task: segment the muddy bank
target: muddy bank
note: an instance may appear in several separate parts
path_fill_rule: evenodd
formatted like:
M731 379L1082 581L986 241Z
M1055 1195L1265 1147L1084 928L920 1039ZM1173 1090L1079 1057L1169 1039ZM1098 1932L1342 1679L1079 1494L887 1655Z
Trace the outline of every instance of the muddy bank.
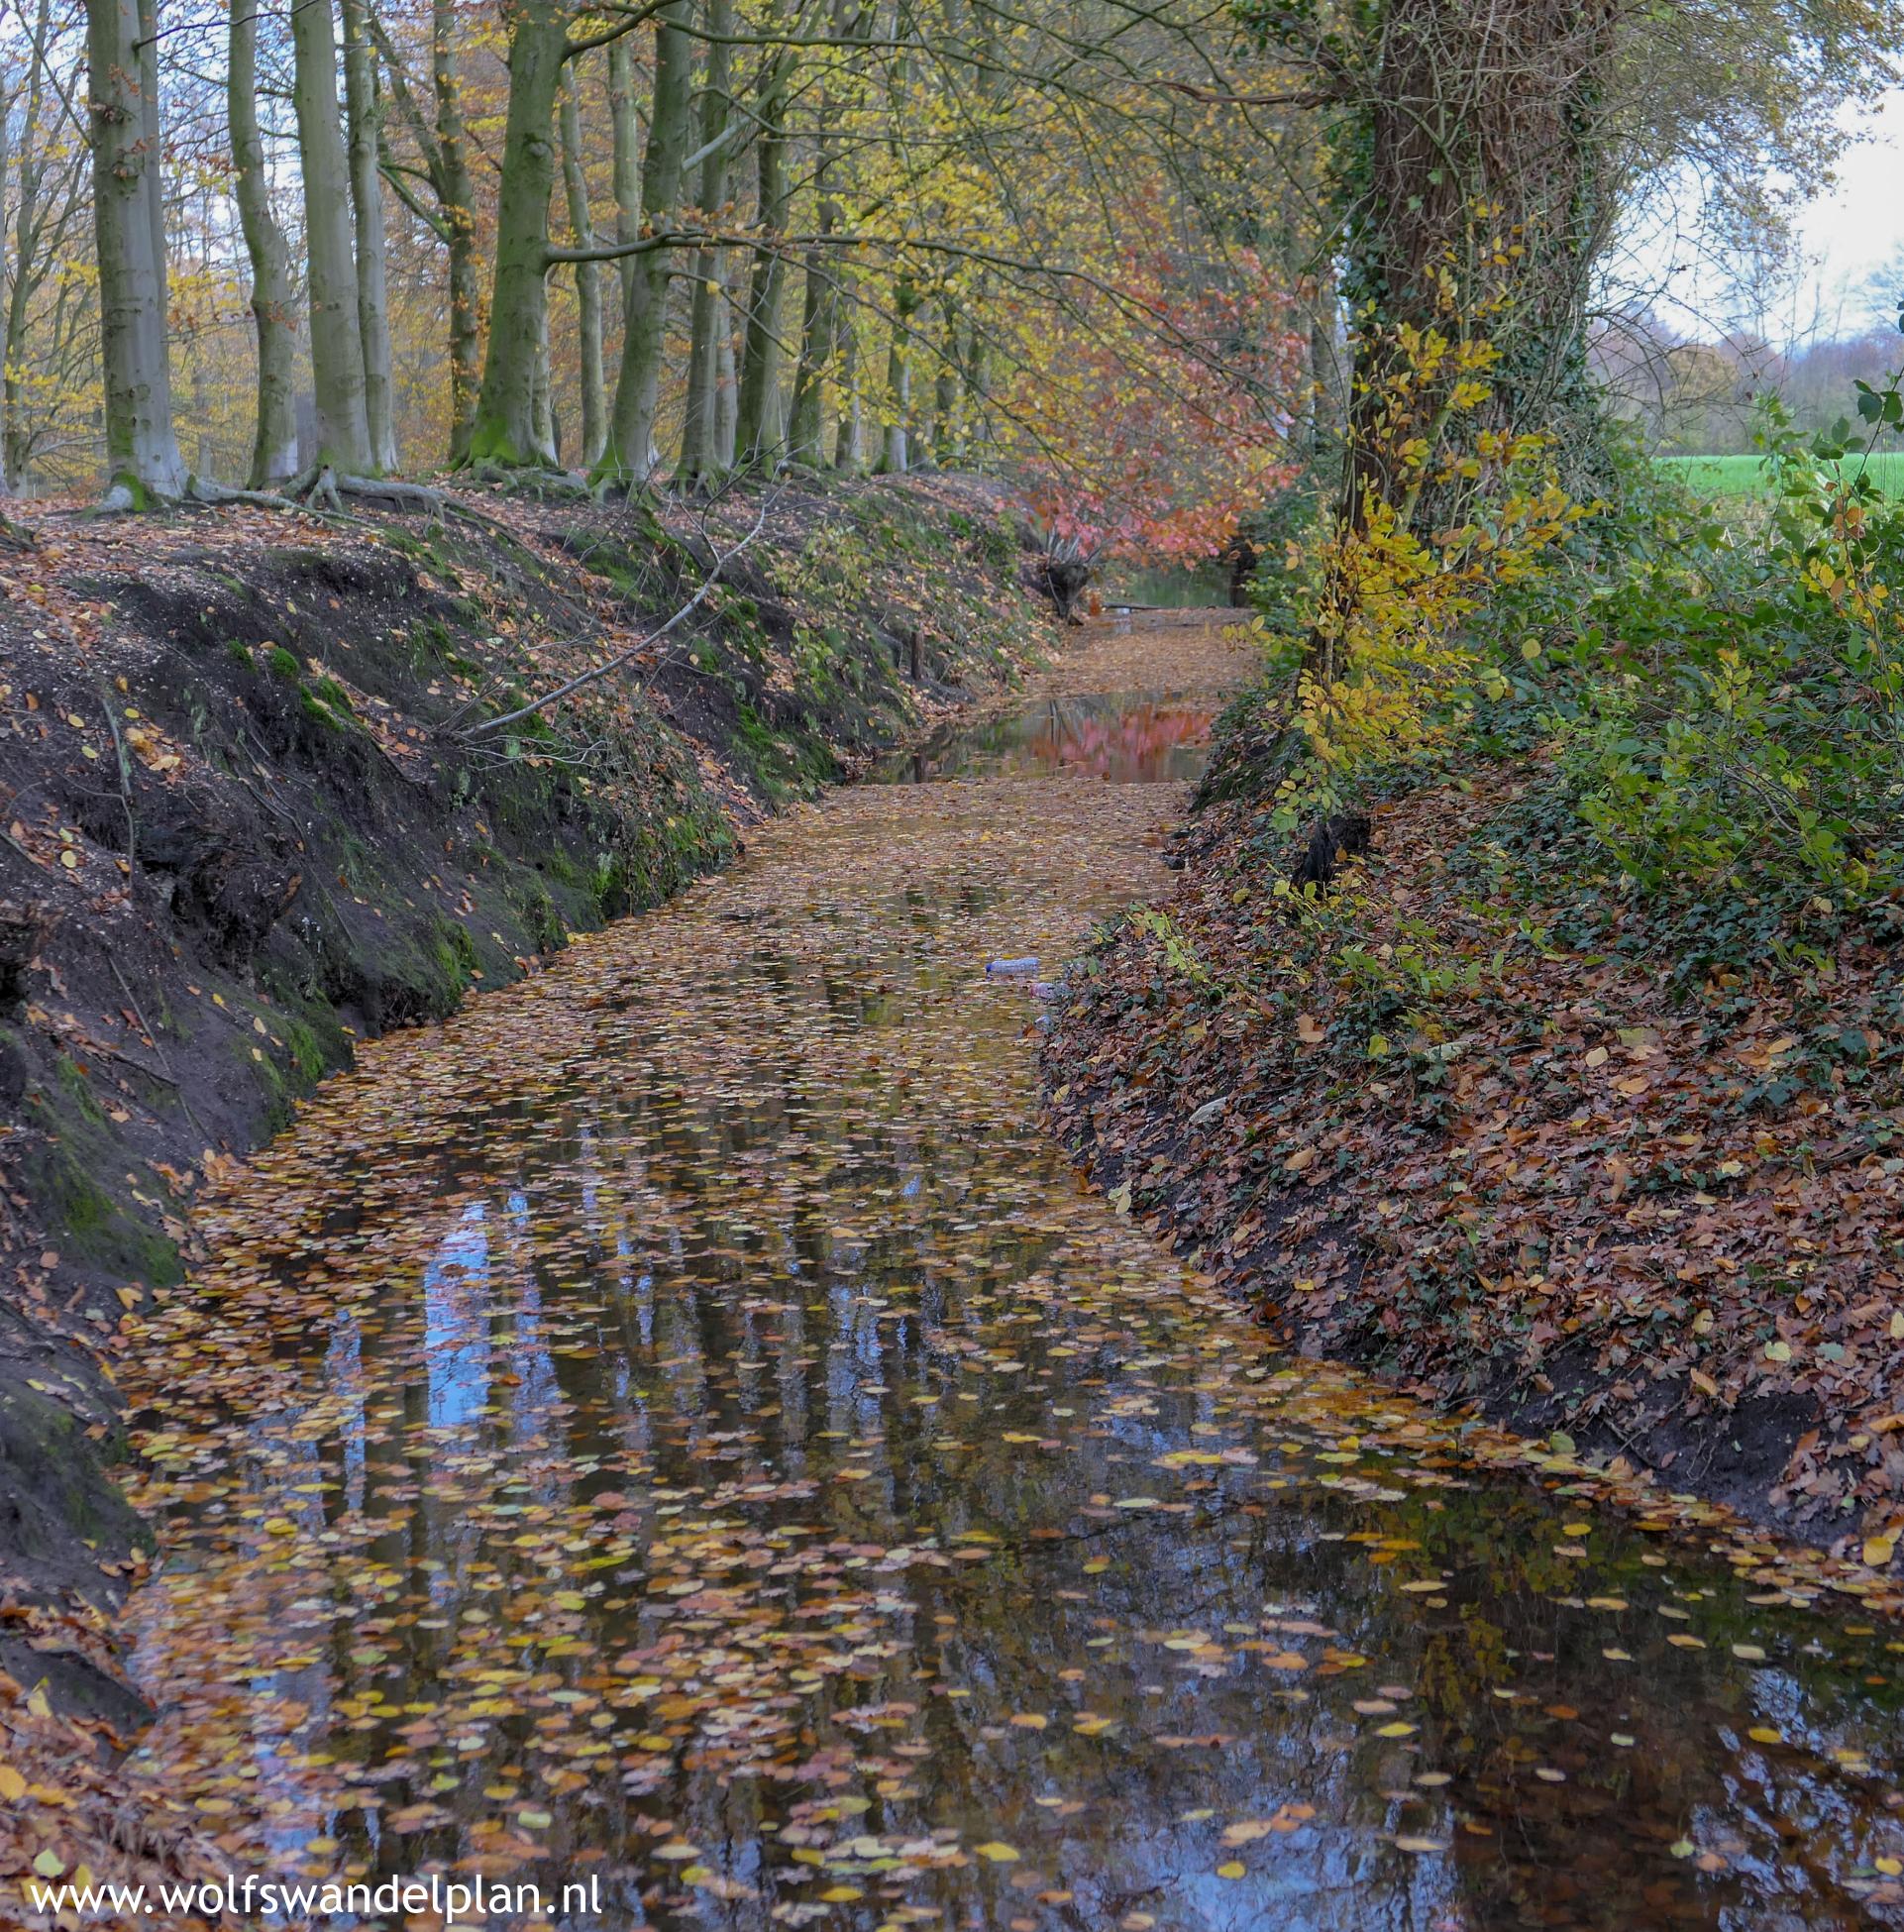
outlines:
M1538 759L1482 767L1378 805L1369 848L1321 899L1298 906L1276 892L1302 855L1248 787L1252 708L1230 718L1219 792L1177 837L1174 891L1111 930L1074 972L1043 1058L1056 1127L1103 1187L1211 1270L1287 1344L1389 1374L1439 1405L1485 1417L1889 1569L1904 1520L1904 1176L1895 1127L1904 1094L1904 1024L1895 924L1824 920L1811 964L1753 949L1749 903L1731 931L1643 907L1581 870L1576 819Z
M643 646L754 520L756 504L736 499L698 516L470 494L448 515L314 520L244 508L105 524L49 514L35 525L38 548L0 557L0 1574L8 1602L65 1604L89 1630L144 1562L136 1522L103 1472L120 1449L113 1362L121 1314L178 1280L192 1254L192 1192L205 1173L264 1140L360 1038L450 1014L469 991L517 979L579 932L655 902L737 852L748 826L1018 673L1008 640L1028 637L1018 539L994 495L940 479L777 493L767 523L688 625ZM550 707L508 719L547 692L616 659L618 668ZM43 1652L15 1658L0 1625L0 1667L49 1675Z

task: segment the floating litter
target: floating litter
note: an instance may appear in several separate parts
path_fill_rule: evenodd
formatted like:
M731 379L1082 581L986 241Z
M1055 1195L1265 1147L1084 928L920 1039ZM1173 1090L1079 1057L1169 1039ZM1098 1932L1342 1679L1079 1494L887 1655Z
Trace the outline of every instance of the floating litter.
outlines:
M985 970L988 977L1010 977L1035 975L1039 965L1038 955L1017 958L990 960Z

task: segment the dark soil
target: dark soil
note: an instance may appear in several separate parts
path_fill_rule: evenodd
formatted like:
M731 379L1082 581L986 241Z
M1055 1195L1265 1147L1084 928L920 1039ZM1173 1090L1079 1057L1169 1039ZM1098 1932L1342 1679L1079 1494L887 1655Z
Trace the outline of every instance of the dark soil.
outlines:
M447 520L412 515L326 522L248 508L101 522L52 513L36 522L37 549L0 560L0 1603L108 1607L144 1562L139 1527L106 1474L121 1446L111 1368L120 1314L180 1277L192 1254L191 1195L200 1176L266 1139L360 1037L447 1016L470 991L518 979L567 937L658 900L736 853L747 825L1015 677L1027 626L1018 539L987 489L944 480L777 492L765 534L732 564L694 621L649 649L635 647L699 586L712 555L753 522L755 504L734 499L703 516L473 495ZM622 669L505 731L480 727L588 667L634 649ZM71 1705L116 1695L73 1652L93 1689L53 1680Z

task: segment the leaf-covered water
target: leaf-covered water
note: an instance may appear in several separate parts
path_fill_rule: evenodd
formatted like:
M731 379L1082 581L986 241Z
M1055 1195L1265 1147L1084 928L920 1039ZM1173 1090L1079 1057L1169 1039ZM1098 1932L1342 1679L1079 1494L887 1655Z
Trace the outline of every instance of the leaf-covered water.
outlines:
M370 1050L214 1209L215 1261L153 1324L138 1368L147 1508L169 1523L167 1565L134 1602L145 1681L166 1708L140 1761L170 1803L223 1833L235 1868L323 1879L440 1872L600 1897L553 1915L564 1925L1103 1928L1792 1927L1901 1922L1896 1631L1826 1618L1747 1542L1703 1549L1606 1510L1558 1458L1531 1481L1375 1385L1283 1355L1111 1205L1084 1191L1036 1124L1028 982L985 977L989 957L1074 953L1094 919L1160 883L1155 847L1183 805L1181 785L1114 782L1056 757L1051 776L863 788L768 829L734 871L576 948L533 983ZM1233 673L1213 632L1161 627L1099 640L1052 691L1216 691Z

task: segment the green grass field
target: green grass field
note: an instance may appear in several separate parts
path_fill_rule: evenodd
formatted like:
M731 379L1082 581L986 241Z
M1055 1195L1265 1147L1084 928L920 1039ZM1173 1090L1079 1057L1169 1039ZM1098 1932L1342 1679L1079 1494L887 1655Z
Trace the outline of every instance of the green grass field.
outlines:
M1720 498L1761 496L1767 492L1766 473L1761 459L1754 455L1731 455L1655 459L1662 469L1677 476L1689 487L1702 494ZM1904 497L1904 452L1881 452L1862 459L1867 472L1887 495Z

